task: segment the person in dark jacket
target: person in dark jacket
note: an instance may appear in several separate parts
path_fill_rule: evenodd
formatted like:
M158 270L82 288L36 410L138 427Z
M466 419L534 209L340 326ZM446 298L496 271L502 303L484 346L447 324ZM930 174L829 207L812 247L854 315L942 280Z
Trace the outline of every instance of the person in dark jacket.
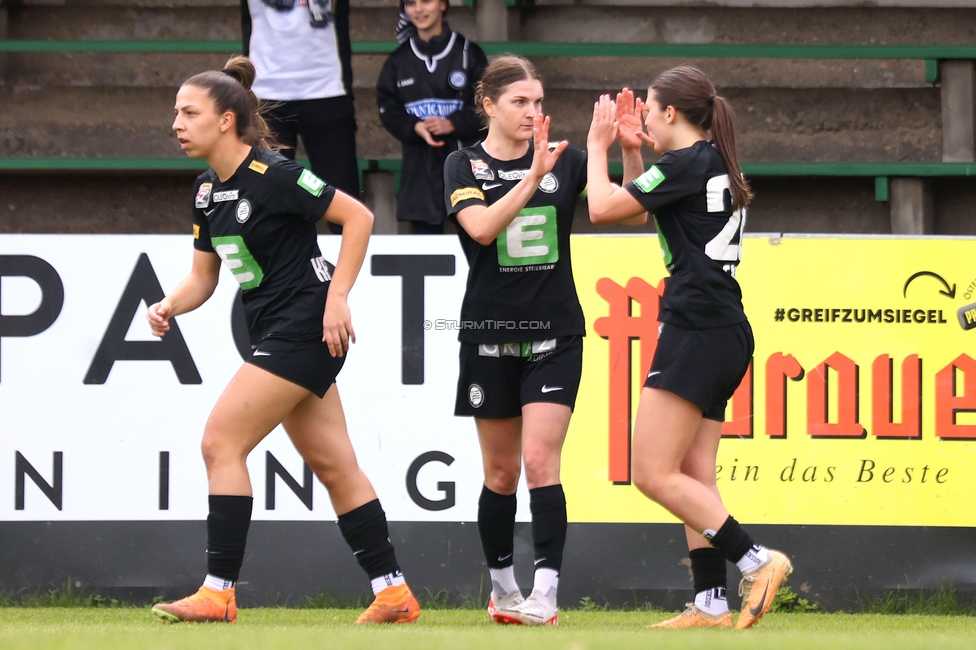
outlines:
M448 8L447 0L401 0L401 14L396 36L401 44L386 61L377 82L377 99L382 125L402 143L402 170L397 205L397 220L409 222L413 234L441 234L447 217L443 197L443 167L448 154L479 140L482 124L474 109L474 87L487 66L487 58L480 47L460 34L452 31L444 18Z

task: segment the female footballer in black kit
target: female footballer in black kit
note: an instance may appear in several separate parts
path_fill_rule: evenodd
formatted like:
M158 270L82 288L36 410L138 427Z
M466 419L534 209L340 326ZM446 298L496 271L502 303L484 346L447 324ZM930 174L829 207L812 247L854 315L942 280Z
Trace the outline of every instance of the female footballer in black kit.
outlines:
M528 625L555 625L558 620L556 596L567 526L566 503L560 480L560 458L581 375L584 322L572 274L569 240L576 197L585 191L585 153L565 142L549 146L549 118L542 114L543 86L532 64L520 57L503 56L490 63L478 85L476 105L490 124L484 143L449 154L445 166L445 198L449 216L455 223L470 268L461 311L460 364L455 415L474 416L483 458L485 480L478 511L479 530L493 586L487 612L495 622ZM523 459L529 491L535 554L534 589L525 600L514 578L513 562L516 491Z
M653 215L669 275L661 304L659 341L639 402L633 436L632 474L635 487L685 522L696 596L684 613L655 627L733 627L725 595L725 559L735 563L742 572L742 607L735 628L748 628L767 612L780 585L793 570L785 554L757 544L723 506L716 484L716 457L726 405L748 368L754 349L753 334L744 313L735 273L740 257L744 209L753 196L738 166L731 107L703 72L686 65L662 73L649 87L646 105L625 91L618 107L606 94L596 103L588 139L588 199L591 222L605 224ZM663 156L650 169L621 188L610 184L607 171L607 149L619 137L626 165L640 165L641 142ZM646 112L645 135L635 115Z
M203 72L185 81L176 96L174 129L183 150L192 158L204 158L211 167L196 179L193 214L194 254L191 272L166 298L150 307L147 316L155 336L167 333L170 319L200 307L213 293L222 261L240 283L253 354L231 380L214 407L204 430L202 449L210 483L206 580L197 593L173 603L156 605L151 611L162 619L175 622L236 621L235 585L241 568L252 507L252 492L245 460L249 453L280 422L300 454L327 488L342 534L370 579L376 598L356 623L411 622L421 614L416 601L402 577L388 533L385 515L370 483L358 465L347 431L335 380L355 335L346 298L363 263L373 216L361 203L328 185L292 161L266 148L268 128L256 111L258 102L249 88L256 72L247 57L233 57L222 71ZM322 217L343 226L340 254L334 267L323 259L317 244L315 223Z

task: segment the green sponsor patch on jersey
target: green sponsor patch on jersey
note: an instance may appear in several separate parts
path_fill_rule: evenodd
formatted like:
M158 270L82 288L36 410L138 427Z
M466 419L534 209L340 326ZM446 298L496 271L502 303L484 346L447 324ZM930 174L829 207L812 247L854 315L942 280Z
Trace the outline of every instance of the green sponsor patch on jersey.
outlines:
M539 206L522 209L509 226L496 237L499 267L527 266L553 263L559 260L557 224L557 212L555 206Z
M657 166L652 165L646 172L634 180L634 184L645 194L649 193L661 183L665 180L665 176Z
M246 290L260 286L264 276L262 269L249 250L242 237L236 235L220 237L212 237L211 242L215 251L228 269L232 272L242 289Z
M316 197L320 196L325 187L325 183L309 170L304 170L298 179L297 184Z

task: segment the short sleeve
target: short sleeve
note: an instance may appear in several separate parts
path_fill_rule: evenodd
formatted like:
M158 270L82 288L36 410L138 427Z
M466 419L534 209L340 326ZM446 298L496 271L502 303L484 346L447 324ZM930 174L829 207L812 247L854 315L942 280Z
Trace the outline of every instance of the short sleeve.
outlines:
M203 181L206 179L202 176L197 179L194 188L194 204L192 210L194 249L204 252L214 252L211 241L209 226L206 210L211 203L212 183Z
M625 186L628 192L649 212L653 214L660 209L700 192L701 178L695 179L692 174L686 174L691 158L677 156L669 152L640 176Z
M585 200L587 193L587 167L588 155L586 151L581 151L576 189L576 194Z
M321 219L332 202L336 189L318 177L314 173L291 161L287 160L271 167L268 171L274 170L271 189L274 194L271 199L288 213L296 215L310 223L315 223Z
M445 161L444 170L445 204L448 216L455 214L464 208L474 205L487 205L484 193L477 183L472 169L474 165L481 165L488 166L482 161L470 161L460 150L451 153Z

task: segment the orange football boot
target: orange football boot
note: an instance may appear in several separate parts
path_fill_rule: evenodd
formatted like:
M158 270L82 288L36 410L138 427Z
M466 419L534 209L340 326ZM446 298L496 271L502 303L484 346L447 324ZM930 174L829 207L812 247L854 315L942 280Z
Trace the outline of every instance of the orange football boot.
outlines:
M741 611L736 624L736 629L745 629L751 627L768 611L779 588L794 570L789 559L783 552L770 549L768 562L755 571L744 575L740 582L739 592L742 597Z
M668 629L709 628L733 628L732 615L727 611L719 615L712 615L699 609L694 603L687 603L685 611L673 618L648 626L649 628Z
M161 619L170 622L217 622L236 623L237 614L235 588L231 588L224 591L215 591L202 585L196 593L174 602L165 604L158 604L152 607L152 613Z
M409 588L406 584L386 587L376 596L371 604L356 620L356 624L375 623L409 623L414 622L420 617L420 609L419 604Z

